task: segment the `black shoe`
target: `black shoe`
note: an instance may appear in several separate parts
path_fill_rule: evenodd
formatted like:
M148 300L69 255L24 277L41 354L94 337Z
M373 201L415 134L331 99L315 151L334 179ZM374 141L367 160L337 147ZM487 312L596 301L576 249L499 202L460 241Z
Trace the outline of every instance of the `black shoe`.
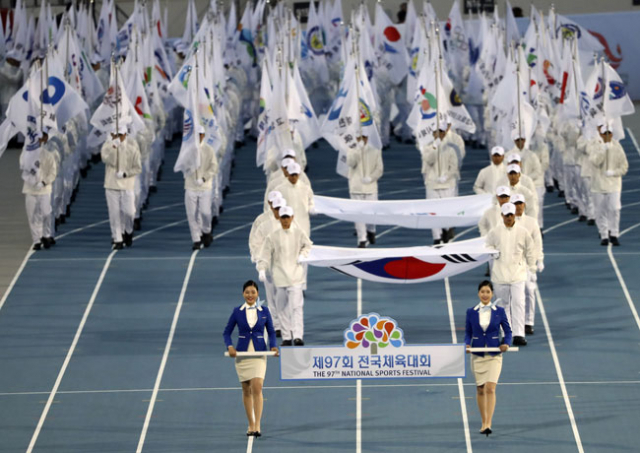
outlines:
M124 246L123 242L117 242L113 244L113 250L121 250L125 247Z
M481 431L481 434L485 434L488 437L492 432L491 428L486 428L485 430Z
M99 163L101 161L101 157L100 153L96 153L91 156L91 162L95 164Z
M579 222L583 222L587 221L587 217L583 215L580 215L579 219L578 220Z
M515 336L514 338L513 336L513 343L512 341L513 346L526 346L527 344L527 340L523 337L519 336Z
M219 212L221 215L224 211L224 207L222 206L220 206L219 211Z
M368 241L362 241L358 243L358 248L366 248L368 244Z
M440 239L435 239L433 242L434 245L438 245L442 243L442 240Z
M83 179L87 177L87 169L86 167L81 169L80 170L80 174Z
M57 230L60 224L60 217L56 217L54 222L54 226L56 230Z
M590 219L587 221L587 225L589 226L593 226L595 225L595 221L594 219Z
M42 249L42 245L41 243L37 243L33 245L32 250L37 251L41 250Z
M127 247L131 247L132 245L133 237L133 233L129 233L125 232L123 235L123 239L124 243Z
M44 249L48 249L51 247L51 243L49 239L49 238L42 237L40 242L44 248Z
M48 239L51 246L55 246L56 244L56 240L52 237L48 237L50 238L46 238Z
M443 233L445 238L445 242L448 243L450 242L454 239L455 235L455 230L454 228L450 228L443 231Z
M63 213L62 215L60 215L59 219L61 224L65 224L66 222L66 217Z
M204 246L205 247L209 247L213 241L213 235L210 233L205 233L207 234L203 234L201 240Z
M609 240L607 239L602 239L600 245L603 246L608 246L609 244Z
M199 250L202 248L202 242L194 242L192 246L192 251Z
M149 192L152 193L157 193L158 189L157 186L153 185L149 187Z
M304 343L302 339L296 338L295 340L294 338L293 345L296 346L304 346Z
M261 432L259 431L255 431L253 434L255 438L261 437Z
M376 233L374 232L367 232L367 239L370 244L375 244L376 242Z
M282 347L291 346L292 346L292 340L283 340L281 344Z
M552 193L554 191L554 187L552 186L546 186L546 192L548 193Z
M218 218L214 216L212 219L211 224L212 229L215 228L215 227L218 223Z
M564 198L565 196L565 195L564 191L560 190L559 189L558 196L560 198Z
M136 218L138 219L134 219L134 231L140 231L141 229L141 218Z
M230 187L228 186L226 186L223 190L223 197L227 197L226 196L230 191Z
M66 217L70 217L70 205L67 205L65 215Z
M534 333L534 329L532 325L525 325L525 334L528 335L533 335Z
M573 207L571 210L571 214L576 215L579 213L579 209L577 207Z
M610 236L610 243L614 246L619 246L620 244L618 237L616 237Z
M275 331L275 334L276 338L281 338L281 329L280 331L279 329Z

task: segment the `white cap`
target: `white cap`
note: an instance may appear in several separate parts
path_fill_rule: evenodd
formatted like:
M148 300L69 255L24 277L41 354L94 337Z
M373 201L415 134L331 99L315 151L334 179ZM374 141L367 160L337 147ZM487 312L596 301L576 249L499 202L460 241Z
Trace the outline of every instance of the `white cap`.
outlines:
M120 134L127 134L128 132L128 128L126 124L120 124L117 133Z
M521 158L520 154L516 153L512 153L507 156L507 162L510 163L515 161L520 162L521 162Z
M290 175L300 174L301 172L301 167L298 163L294 162L292 162L286 167L287 171Z
M607 132L613 132L613 121L611 120L608 121L603 119L598 123L598 127L599 131L603 134Z
M519 132L518 129L514 129L511 134L512 140L517 141L515 140L522 139L526 139L526 137L524 137L524 134Z
M507 166L507 173L513 173L511 172L521 173L521 169L520 165L516 164L511 164Z
M272 202L274 199L283 197L281 193L282 192L276 191L275 190L270 192L269 193L267 198L269 202Z
M271 204L274 209L278 209L287 206L286 201L284 198L278 197L280 198L276 198L271 201Z
M289 148L282 151L281 156L282 158L289 157L296 157L296 153L295 150Z
M101 63L105 60L104 59L99 53L96 52L92 55L91 60L91 64L94 65Z
M203 126L199 124L196 128L198 134L203 134L205 133L205 129L204 126Z
M6 55L6 59L13 59L17 61L23 61L24 57L23 53L18 49L12 48Z
M284 206L279 209L279 215L280 217L289 216L293 216L294 214L293 208L289 206Z
M519 203L526 203L524 195L518 193L513 195L512 195L510 199L510 203L514 203L512 204Z
M494 146L491 151L491 155L498 155L503 156L505 152L504 148L500 146Z
M510 196L510 188L506 186L498 186L496 189L496 195L499 196Z
M502 215L506 215L505 216L510 214L515 215L516 211L516 208L514 204L510 202L509 202L502 205L501 208Z
M284 168L288 167L289 164L294 163L295 163L295 161L289 157L282 159L281 163L281 167L285 167Z

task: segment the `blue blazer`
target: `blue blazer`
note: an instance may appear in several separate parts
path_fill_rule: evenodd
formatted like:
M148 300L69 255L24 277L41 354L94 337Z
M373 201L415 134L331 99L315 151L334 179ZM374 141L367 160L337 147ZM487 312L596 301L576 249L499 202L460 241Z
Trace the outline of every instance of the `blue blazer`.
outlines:
M511 346L512 338L512 330L509 324L504 308L492 305L490 322L485 332L482 328L479 321L479 306L468 308L466 316L466 325L465 344L474 347L498 347L503 343ZM504 334L504 338L501 344L500 339L500 327L502 327ZM484 353L473 353L480 356L484 356ZM501 353L488 353L493 356Z
M250 340L253 340L253 344L256 351L268 351L264 338L264 331L266 327L269 338L269 343L270 347L277 347L275 331L270 313L268 307L257 307L258 313L257 321L253 328L249 327L246 316L246 311L241 309L242 305L235 308L234 309L223 332L224 341L227 348L233 345L231 335L236 325L238 326L239 336L236 350L240 352L247 352Z

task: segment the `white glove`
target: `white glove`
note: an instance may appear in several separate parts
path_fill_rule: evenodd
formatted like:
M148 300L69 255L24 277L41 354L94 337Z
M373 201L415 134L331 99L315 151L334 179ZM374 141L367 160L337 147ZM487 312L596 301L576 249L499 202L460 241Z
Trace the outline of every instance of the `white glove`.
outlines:
M606 149L609 149L611 146L611 142L605 142L604 144Z
M117 179L122 179L126 177L126 176L125 172L119 171L116 175Z
M530 281L534 283L537 282L537 274L535 272L531 272L530 275Z
M444 175L445 176L441 176L437 178L438 183L444 183L448 180L448 176Z
M201 186L203 185L205 180L203 179L205 178L197 178L195 182L196 186Z
M306 258L303 254L300 254L298 257L297 261L298 263L302 263L302 260Z
M498 250L497 253L493 255L494 260L496 260L500 259L500 253Z
M543 272L545 268L544 264L540 259L537 263L537 272Z
M616 173L612 170L607 170L605 174L606 174L607 177L613 177L615 174Z
M361 180L362 183L365 184L370 184L372 181L373 180L369 177L363 177Z
M314 208L316 207L313 207L309 209L309 214L312 215L316 215L317 213L316 209Z
M265 282L266 280L266 272L264 270L260 270L262 271L259 271L259 281L261 282Z
M440 138L436 138L433 142L433 146L437 147L440 146L441 143L441 139Z
M36 184L36 188L39 189L41 189L45 187L45 183L41 181L40 181Z

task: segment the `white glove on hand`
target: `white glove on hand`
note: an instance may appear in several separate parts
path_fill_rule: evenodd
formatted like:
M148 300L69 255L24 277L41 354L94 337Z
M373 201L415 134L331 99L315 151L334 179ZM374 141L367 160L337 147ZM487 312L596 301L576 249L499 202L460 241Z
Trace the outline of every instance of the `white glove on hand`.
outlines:
M530 281L534 283L537 282L537 274L535 272L531 272L530 275Z
M40 181L36 184L36 188L39 189L43 189L45 187L45 183L41 181Z
M365 184L370 184L372 181L373 180L369 177L363 177L361 180L362 183Z
M310 214L308 215L316 215L317 213L316 209L314 208L316 207L311 207L313 208L310 208L308 213Z
M204 178L197 178L195 182L196 186L202 186L204 183Z
M261 282L265 282L266 280L266 272L264 270L260 270L262 271L259 271L259 281Z
M611 146L611 142L605 142L604 144L606 149L609 149Z
M116 174L117 179L122 179L126 177L126 174L124 172L120 171Z
M445 183L448 179L449 178L446 175L438 177L437 181L439 182L437 183Z
M605 174L606 174L607 177L613 177L615 174L616 173L612 170L607 170Z
M441 139L440 138L436 138L433 142L433 146L437 147L440 146L441 143Z
M542 261L538 261L537 264L537 271L540 272L540 273L544 271L545 267L543 262Z
M302 261L305 257L306 258L303 254L300 254L298 257L297 261L298 263L302 263Z

